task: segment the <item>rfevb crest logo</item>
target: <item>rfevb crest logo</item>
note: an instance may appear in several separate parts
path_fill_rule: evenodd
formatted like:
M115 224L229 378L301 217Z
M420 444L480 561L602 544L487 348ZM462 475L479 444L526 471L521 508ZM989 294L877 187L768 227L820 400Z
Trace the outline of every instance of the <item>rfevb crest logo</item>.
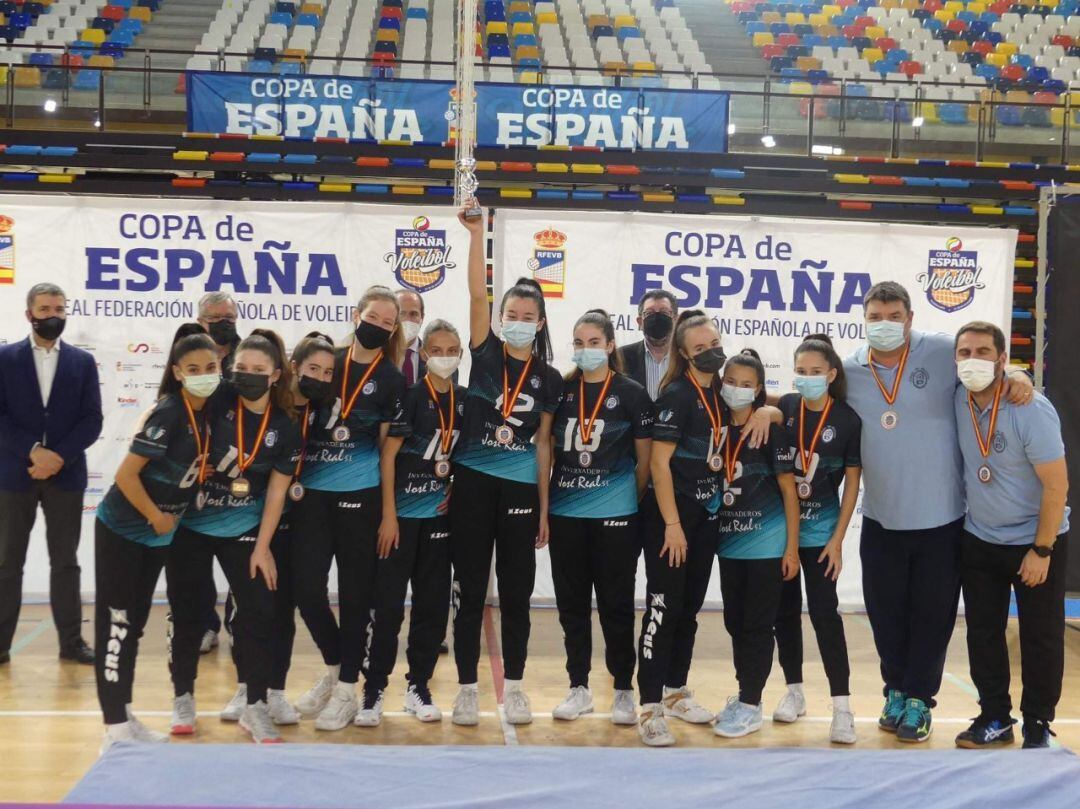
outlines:
M540 285L544 296L548 298L563 298L566 278L566 253L565 246L568 239L567 235L550 227L535 234L533 257L528 260L527 265L533 277Z
M965 251L961 239L953 237L946 240L945 249L930 250L927 271L917 277L931 305L947 313L955 312L970 305L974 299L976 291L985 287L980 278L982 269L978 262L978 251Z
M14 234L11 232L15 223L11 217L4 215L0 215L0 285L9 285L15 283L15 249Z
M445 279L446 271L456 267L456 263L450 260L451 249L446 238L446 231L431 229L431 222L425 215L414 218L411 228L395 229L394 251L385 254L384 259L392 268L396 281L402 286L418 292L427 292L441 285Z

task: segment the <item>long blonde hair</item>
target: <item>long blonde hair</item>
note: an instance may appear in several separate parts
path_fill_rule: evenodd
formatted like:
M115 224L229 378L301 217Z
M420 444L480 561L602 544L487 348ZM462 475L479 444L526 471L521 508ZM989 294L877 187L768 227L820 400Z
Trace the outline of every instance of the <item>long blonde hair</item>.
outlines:
M403 360L406 347L400 319L400 306L396 296L389 287L382 285L372 285L365 290L355 307L358 316L362 315L367 306L374 301L383 300L393 304L397 313L397 320L394 330L384 351L384 355L396 366L400 366ZM341 344L350 348L355 339L355 333L350 333Z
M661 391L674 381L686 375L690 365L689 360L682 355L681 351L684 347L686 331L699 326L706 325L716 328L715 323L701 309L691 309L680 313L676 319L673 338L669 350L669 362L667 371L659 386Z

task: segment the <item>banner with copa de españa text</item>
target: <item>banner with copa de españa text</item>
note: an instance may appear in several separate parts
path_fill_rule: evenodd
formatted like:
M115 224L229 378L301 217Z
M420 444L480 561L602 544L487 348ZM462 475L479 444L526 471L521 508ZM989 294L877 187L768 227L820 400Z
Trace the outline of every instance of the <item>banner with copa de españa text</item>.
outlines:
M643 339L636 322L638 300L652 288L672 291L681 309L702 308L716 320L728 356L748 346L758 350L765 366L768 392L777 395L793 390L793 351L808 334L829 333L842 358L866 340L861 301L873 282L889 280L901 282L912 296L915 329L951 333L973 319L992 321L1009 333L1017 231L997 228L963 228L776 218L507 210L496 217L496 300L520 275L536 278L545 290L547 311L558 368L570 368L573 323L589 308L603 308L613 316L619 344ZM862 604L857 549L862 512L855 513L845 547L846 570L839 583L842 603ZM709 599L717 602L720 590L714 580Z
M190 131L252 135L278 135L301 138L323 137L403 141L414 143L445 143L456 139L456 91L453 82L438 81L202 72L187 73L188 127ZM547 145L719 153L726 151L728 94L719 92L638 87L622 88L480 83L476 84L477 143L484 146L523 147Z
M93 592L92 517L128 447L136 419L153 405L177 325L197 319L197 300L208 291L232 293L239 306L238 332L242 337L258 326L278 331L289 349L306 333L317 329L340 341L352 332L353 308L363 291L372 284L412 288L422 293L428 318L443 317L468 333L468 298L466 278L468 235L450 209L419 206L380 206L345 203L287 203L3 195L0 208L0 341L11 343L27 338L26 293L36 282L56 282L68 296L68 318L63 340L91 351L98 363L104 414L104 434L88 453L90 481L85 500L84 540L80 554L84 593ZM39 519L28 558L25 592L44 595L49 589L43 525ZM469 352L464 351L462 379L468 379Z

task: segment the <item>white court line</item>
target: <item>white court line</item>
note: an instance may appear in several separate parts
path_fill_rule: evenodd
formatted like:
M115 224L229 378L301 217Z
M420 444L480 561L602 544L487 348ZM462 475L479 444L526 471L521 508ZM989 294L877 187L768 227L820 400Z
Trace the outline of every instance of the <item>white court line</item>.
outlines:
M509 746L518 746L519 743L514 725L510 724L506 717L505 711L503 706L499 704L497 715L500 721L501 726L504 738L504 745ZM492 715L487 712L481 712L479 716L487 716Z

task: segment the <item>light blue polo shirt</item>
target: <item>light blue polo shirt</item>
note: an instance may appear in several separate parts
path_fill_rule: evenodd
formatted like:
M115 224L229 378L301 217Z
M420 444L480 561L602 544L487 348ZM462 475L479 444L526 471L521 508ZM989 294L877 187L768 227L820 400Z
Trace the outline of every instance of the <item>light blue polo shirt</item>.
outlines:
M909 354L896 401L891 407L880 392L868 365L868 345L864 345L843 362L848 384L847 402L862 419L863 513L889 530L922 530L942 526L963 517L965 510L962 482L962 461L958 445L954 396L958 385L952 337L944 334L928 334L911 330ZM897 371L874 364L885 389L890 391ZM889 431L881 425L882 414L891 409L899 416L895 427Z
M1043 395L1036 392L1032 403L1026 406L1013 406L1002 398L989 456L983 459L971 420L966 389L960 387L955 394L955 409L964 468L964 483L967 499L965 529L986 542L1002 545L1031 545L1035 540L1043 488L1033 466L1061 459L1065 454L1058 415L1054 407ZM984 437L989 425L990 409L989 405L977 413ZM987 484L978 480L978 470L984 463L990 467L992 478ZM1057 535L1069 530L1069 510L1067 506Z

